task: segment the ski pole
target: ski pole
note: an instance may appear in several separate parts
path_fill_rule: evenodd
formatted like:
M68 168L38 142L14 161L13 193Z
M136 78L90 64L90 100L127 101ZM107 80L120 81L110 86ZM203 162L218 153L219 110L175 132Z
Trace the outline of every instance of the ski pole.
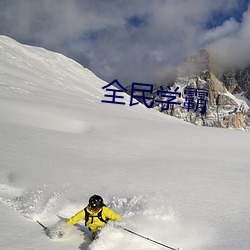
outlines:
M43 227L45 229L43 230L48 230L48 228L42 224L42 223L37 220L37 223Z
M167 248L173 250L181 250L178 248L174 248L166 245L162 243L156 241L144 236L130 230L125 228L121 228L124 230L130 233L145 239L152 242Z

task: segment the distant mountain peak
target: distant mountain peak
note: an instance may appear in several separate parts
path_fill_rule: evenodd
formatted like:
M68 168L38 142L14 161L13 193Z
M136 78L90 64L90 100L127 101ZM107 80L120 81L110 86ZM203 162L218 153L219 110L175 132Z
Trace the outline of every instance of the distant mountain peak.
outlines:
M250 125L250 109L247 104L248 100L238 99L240 95L245 98L250 98L250 66L244 69L236 69L229 71L220 71L223 67L215 63L216 61L209 51L208 49L202 49L190 56L182 63L181 63L177 69L177 75L173 85L175 87L179 87L183 92L187 88L206 89L208 92L206 112L203 116L198 112L190 111L188 112L179 106L173 106L170 110L164 111L166 114L177 117L189 122L199 125L217 127L244 129L249 129ZM183 96L177 100L181 103L185 102ZM233 94L238 94L238 97L234 96ZM156 105L155 109L159 109Z

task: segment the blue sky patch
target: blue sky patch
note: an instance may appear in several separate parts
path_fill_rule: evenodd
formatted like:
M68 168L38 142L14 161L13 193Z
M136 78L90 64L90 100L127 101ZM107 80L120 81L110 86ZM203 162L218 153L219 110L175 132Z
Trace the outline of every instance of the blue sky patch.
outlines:
M132 16L128 18L127 18L126 22L127 21L128 26L137 28L143 26L145 26L147 23L147 19L145 17L141 17L134 15L136 16Z
M232 10L232 12L228 13L223 12L223 10L217 11L214 12L211 17L209 21L206 23L205 28L208 29L212 29L222 25L226 20L228 20L233 17L238 23L241 23L244 12L248 9L249 0L239 0L237 9Z

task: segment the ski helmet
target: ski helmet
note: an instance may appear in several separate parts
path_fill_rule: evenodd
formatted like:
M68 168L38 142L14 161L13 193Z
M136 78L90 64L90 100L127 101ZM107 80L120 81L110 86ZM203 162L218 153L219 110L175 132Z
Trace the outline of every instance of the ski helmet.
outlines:
M98 195L95 195L91 196L89 200L89 204L90 208L94 210L98 210L103 207L104 204L103 201L102 197Z

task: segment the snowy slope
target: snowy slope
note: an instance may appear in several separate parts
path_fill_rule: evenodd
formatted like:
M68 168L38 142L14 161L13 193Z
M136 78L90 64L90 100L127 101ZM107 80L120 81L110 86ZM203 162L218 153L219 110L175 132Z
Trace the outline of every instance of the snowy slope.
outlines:
M92 73L75 62L61 55L40 48L24 46L9 38L0 36L0 150L1 159L0 168L0 210L2 214L0 244L0 249L81 249L102 250L106 249L137 250L163 249L161 247L121 230L108 226L103 230L98 240L91 244L79 227L73 227L62 240L51 240L43 232L41 227L36 223L37 219L52 227L59 219L57 215L68 218L85 206L90 195L96 193L102 195L107 205L123 216L122 225L136 232L173 247L181 247L186 250L208 250L213 249L228 250L235 249L248 250L250 246L249 233L250 203L249 198L250 183L249 154L250 136L248 132L199 127L188 124L146 108L141 105L129 107L129 97L124 94L126 105L119 105L103 103L105 91L101 88L107 84Z

